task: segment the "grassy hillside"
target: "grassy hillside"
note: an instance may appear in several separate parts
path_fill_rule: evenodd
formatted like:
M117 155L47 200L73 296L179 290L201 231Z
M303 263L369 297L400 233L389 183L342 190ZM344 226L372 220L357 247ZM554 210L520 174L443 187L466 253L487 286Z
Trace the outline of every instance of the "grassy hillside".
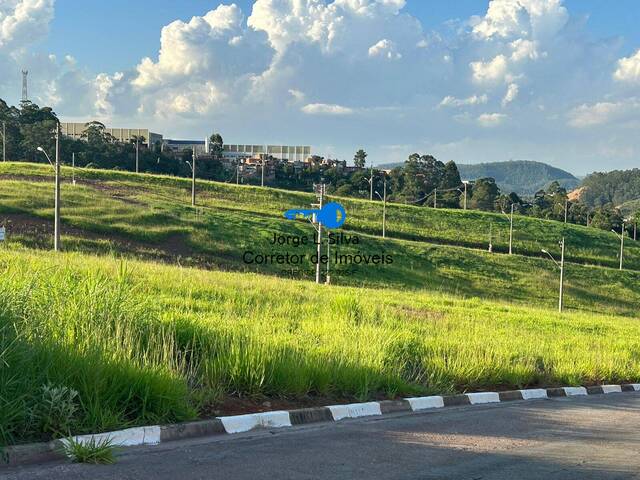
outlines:
M196 212L186 203L189 183L174 178L145 176L99 171L85 171L82 182L74 186L66 184L63 189L63 244L65 249L89 252L125 254L138 257L209 268L264 273L295 278L313 278L314 266L308 259L315 251L315 245L274 247L269 243L274 234L311 236L313 231L309 223L286 221L281 215L284 209L310 202L310 198L297 193L211 183L203 184L199 201L208 206ZM424 243L428 238L415 235L423 241L387 240L359 233L360 245L339 246L339 254L392 254L393 263L384 265L330 265L332 282L343 285L403 287L514 302L552 306L557 302L557 269L549 259L490 254L485 251ZM47 178L33 175L20 177L13 174L0 179L0 219L9 227L9 247L51 248L51 185ZM640 273L572 264L567 266L566 308L635 315L640 304L640 291L635 287L640 279ZM488 215L474 212L440 211L396 206L397 213L415 213L415 224L448 218L460 222L460 231L470 230L475 223L485 221ZM348 231L363 232L373 223L372 214L376 204L348 201ZM306 259L298 266L245 264L242 258L247 251L259 254L306 254ZM600 233L590 229L572 227L567 232L588 235ZM532 222L544 236L548 222L518 219ZM575 256L575 244L568 240L568 256ZM414 227L407 216L405 223L398 223L408 230ZM547 248L557 253L557 246L548 238ZM29 171L47 174L46 169Z
M633 381L640 381L640 325L636 320L583 313L558 314L551 310L529 308L415 291L334 287L249 274L212 272L133 261L125 262L79 254L24 251L0 245L0 444L48 438L70 432L91 432L135 425L174 421L237 411L237 403L251 401L256 406L268 398L276 408L286 402L306 404L485 389ZM70 407L50 409L51 402L59 406L64 400Z
M67 188L63 189L63 214L66 225L96 232L123 234L135 239L158 241L184 234L189 236L192 226L199 222L213 221L212 228L231 214L250 214L255 221L268 225L267 219L279 220L274 222L288 232L292 225L281 218L286 209L306 206L315 201L312 195L304 193L200 181L198 203L202 214L199 219L192 217L189 225L173 217L191 215L190 200L190 181L185 179L99 170L77 170L79 185L69 186L70 169L63 169ZM495 253L508 251L509 219L504 215L484 212L438 209L393 204L389 204L387 210L387 233L389 237L438 244L463 246L486 250L491 235ZM521 255L542 257L541 248L556 252L559 239L566 235L568 260L578 263L614 267L618 265L619 240L613 233L585 227L515 215L514 225L514 252ZM50 167L21 163L7 163L0 166L0 214L25 214L51 219L52 184ZM382 203L350 199L340 199L349 214L344 230L362 234L381 235ZM628 242L625 254L627 268L640 270L640 244ZM224 250L228 245L204 245L196 237L192 243L200 243L202 248ZM228 225L242 227L242 223L230 218ZM251 231L261 230L258 224Z

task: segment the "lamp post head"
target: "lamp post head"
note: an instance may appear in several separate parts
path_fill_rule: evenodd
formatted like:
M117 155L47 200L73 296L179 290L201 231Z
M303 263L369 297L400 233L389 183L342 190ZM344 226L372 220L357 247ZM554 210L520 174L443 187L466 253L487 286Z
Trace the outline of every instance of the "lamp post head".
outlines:
M38 146L37 149L37 151L43 152L44 154L44 149L40 146Z
M541 252L547 254L549 253L547 250L543 249L542 248Z

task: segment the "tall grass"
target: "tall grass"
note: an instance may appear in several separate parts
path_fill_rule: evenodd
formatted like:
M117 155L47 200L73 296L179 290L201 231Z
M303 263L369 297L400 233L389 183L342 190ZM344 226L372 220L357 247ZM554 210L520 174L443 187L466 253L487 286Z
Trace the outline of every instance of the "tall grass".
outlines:
M327 287L249 274L211 272L75 254L55 254L0 250L0 441L4 444L47 437L29 413L41 410L43 385L77 391L70 433L106 430L119 427L191 419L229 395L295 398L318 396L361 400L415 394L542 385L632 381L640 380L640 325L633 319L572 313L561 316L552 311L419 292Z

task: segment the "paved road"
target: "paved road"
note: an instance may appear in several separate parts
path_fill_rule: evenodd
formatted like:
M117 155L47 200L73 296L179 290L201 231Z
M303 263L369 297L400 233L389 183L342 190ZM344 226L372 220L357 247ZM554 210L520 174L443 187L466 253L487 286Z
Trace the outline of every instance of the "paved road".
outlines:
M570 398L454 408L425 414L408 414L348 421L282 430L170 443L127 451L111 466L56 464L0 470L1 479L96 479L100 480L127 479L247 479L483 479L640 479L640 394L624 393L593 397Z

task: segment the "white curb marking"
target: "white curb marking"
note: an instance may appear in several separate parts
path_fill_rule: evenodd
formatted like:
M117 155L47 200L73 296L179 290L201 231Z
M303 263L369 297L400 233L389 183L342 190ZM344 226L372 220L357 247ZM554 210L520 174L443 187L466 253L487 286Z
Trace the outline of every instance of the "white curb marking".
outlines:
M622 391L622 390L620 385L602 385L601 387L603 391L603 393L607 394L610 393L618 393Z
M524 400L548 398L547 393L545 389L522 389L524 390L519 390L521 393Z
M585 387L563 387L564 393L565 391L566 396L572 396L587 395L587 391Z
M468 393L466 394L469 399L471 404L480 404L493 403L500 402L499 394L495 392L480 392L476 393Z
M406 398L409 403L411 407L412 411L417 411L426 409L437 408L444 408L444 402L442 396L426 396L428 397Z
M275 411L269 412L223 417L218 417L221 421L227 433L239 433L249 431L259 427L266 428L279 428L292 426L288 411Z
M86 444L92 440L96 442L100 442L109 439L114 447L115 446L155 445L160 443L160 426L151 426L147 427L138 427L117 431L98 434L91 434L76 436L72 437L75 441L82 444ZM61 439L61 441L66 447L69 443L68 439Z
M367 403L362 403L328 406L332 414L335 422L345 418L356 418L360 417L382 415L379 403L377 402L365 402Z

